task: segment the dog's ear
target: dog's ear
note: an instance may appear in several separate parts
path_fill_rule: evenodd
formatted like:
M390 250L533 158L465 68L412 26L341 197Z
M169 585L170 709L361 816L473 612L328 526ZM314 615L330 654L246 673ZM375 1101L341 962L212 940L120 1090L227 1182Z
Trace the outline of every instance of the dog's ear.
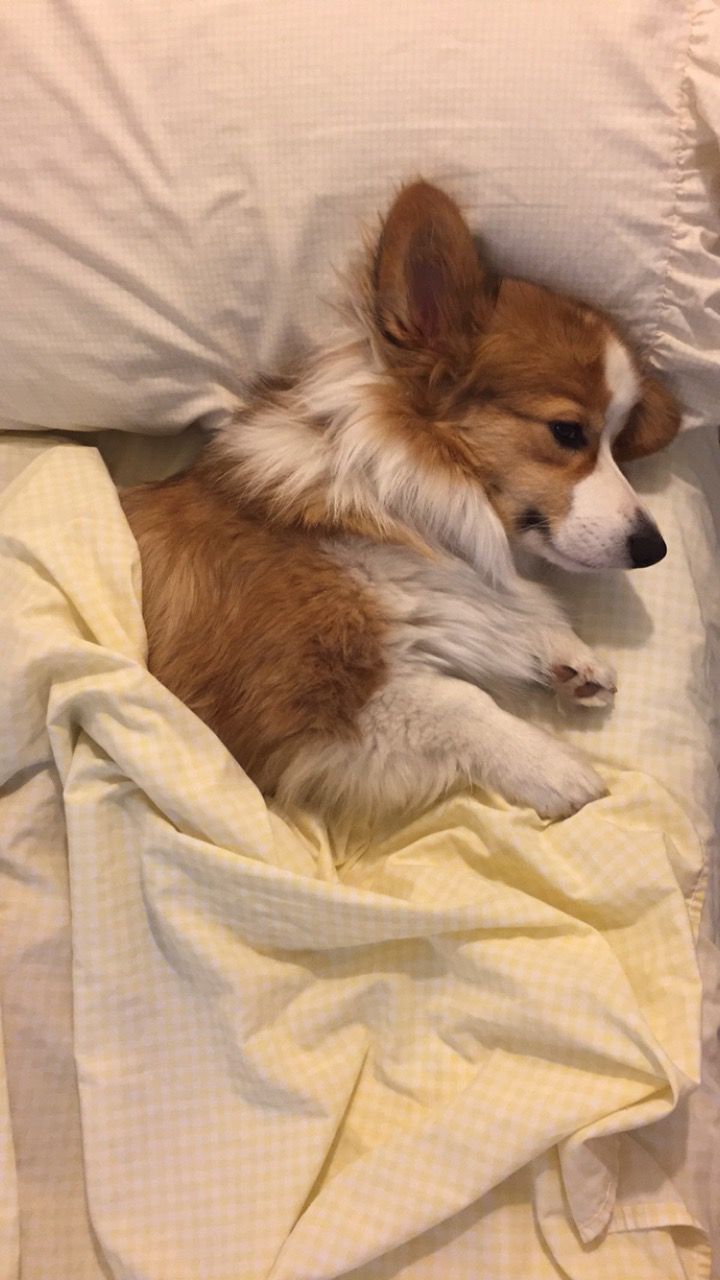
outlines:
M469 229L454 201L439 189L421 180L404 188L395 201L384 224L377 249L374 274L376 323L381 336L393 346L409 352L424 352L447 358L465 352L486 322L493 305L493 286Z
M671 392L655 379L647 375L643 379L642 396L632 411L627 422L614 443L613 452L618 461L628 461L654 453L670 443L679 430L682 416L680 406Z

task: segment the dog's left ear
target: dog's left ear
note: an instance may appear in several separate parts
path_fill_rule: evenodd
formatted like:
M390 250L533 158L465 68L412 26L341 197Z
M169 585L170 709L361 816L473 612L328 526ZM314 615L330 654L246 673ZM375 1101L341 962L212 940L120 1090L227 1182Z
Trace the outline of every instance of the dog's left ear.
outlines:
M629 461L654 453L669 444L678 432L682 417L680 406L670 391L652 377L646 375L643 379L643 389L641 398L632 411L625 426L619 434L613 447L613 452L618 461Z
M384 224L377 250L374 274L375 320L380 336L392 347L407 356L439 357L454 363L471 349L472 342L489 317L494 301L489 272L481 261L474 239L455 202L439 188L420 180L404 188L397 197Z

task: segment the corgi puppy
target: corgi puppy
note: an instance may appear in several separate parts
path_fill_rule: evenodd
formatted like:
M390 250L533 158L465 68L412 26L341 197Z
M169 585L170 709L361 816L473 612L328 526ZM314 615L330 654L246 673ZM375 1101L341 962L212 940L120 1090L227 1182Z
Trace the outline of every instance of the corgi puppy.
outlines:
M487 787L551 820L569 815L605 793L603 781L588 761L549 734L507 712L493 695L521 682L544 686L578 709L609 704L615 692L615 672L577 637L549 591L520 575L514 552L521 547L569 571L635 568L659 562L666 550L662 537L617 464L658 450L675 436L681 418L675 400L646 372L610 319L586 305L521 280L492 277L455 202L433 185L418 181L401 190L350 289L342 330L293 375L261 384L232 420L219 427L193 467L170 480L131 488L120 497L141 554L149 669L212 728L263 792L330 814L349 812L371 822L420 810L454 787Z

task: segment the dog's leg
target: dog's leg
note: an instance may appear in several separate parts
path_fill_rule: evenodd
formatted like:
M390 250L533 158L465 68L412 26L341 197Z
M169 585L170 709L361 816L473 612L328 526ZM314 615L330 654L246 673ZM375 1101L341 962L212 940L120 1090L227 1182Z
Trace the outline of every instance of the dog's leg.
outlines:
M516 588L518 600L522 600L525 611L525 627L512 629L516 640L522 635L532 657L535 672L534 677L550 688L568 705L583 707L604 707L612 704L617 688L617 677L614 669L608 661L597 654L577 636L555 597L543 585L521 579Z
M498 683L538 683L550 688L570 704L585 707L610 705L617 687L614 669L576 636L559 602L544 585L519 576L505 592L488 588L468 565L451 559L439 569L396 550L349 546L342 553L347 563L367 573L373 584L388 590L388 609L395 617L398 646L421 654L447 673L491 689Z
M520 646L532 655L533 679L539 679L569 705L584 707L610 706L617 690L617 676L611 664L592 650L575 632L556 598L544 585L521 578L516 585L516 597L521 602L524 614L524 627L511 627L516 646L522 636Z
M303 801L374 816L422 809L456 786L478 784L498 791L507 799L536 810L542 817L555 819L567 816L606 793L604 783L588 762L550 735L502 710L487 693L465 682L434 673L406 668L397 673L369 703L361 715L357 739L304 748L285 771L278 789L279 798Z
M613 666L594 652L578 637L569 626L551 630L544 636L540 661L542 678L566 704L574 706L594 707L611 705L617 690L616 675Z

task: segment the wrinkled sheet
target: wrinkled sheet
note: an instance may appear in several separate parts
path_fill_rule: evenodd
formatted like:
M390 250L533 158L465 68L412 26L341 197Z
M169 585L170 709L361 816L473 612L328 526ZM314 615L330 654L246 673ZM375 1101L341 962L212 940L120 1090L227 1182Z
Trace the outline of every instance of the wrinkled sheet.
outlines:
M705 1277L709 1266L703 1231L712 1179L710 1093L691 1089L699 1074L700 989L694 945L705 889L717 740L708 707L709 649L719 609L707 589L713 554L710 519L696 477L716 463L699 438L686 437L674 448L672 484L664 461L644 464L635 473L670 542L671 555L656 571L573 588L586 637L602 633L620 668L621 698L610 721L563 731L593 751L610 783L611 795L562 824L549 825L488 795L460 795L367 848L361 831L328 831L305 815L273 813L210 732L146 672L137 553L104 465L93 449L65 445L38 454L11 482L0 503L0 576L3 583L0 773L4 1083L0 1080L0 1277L52 1280L264 1280L519 1277Z

